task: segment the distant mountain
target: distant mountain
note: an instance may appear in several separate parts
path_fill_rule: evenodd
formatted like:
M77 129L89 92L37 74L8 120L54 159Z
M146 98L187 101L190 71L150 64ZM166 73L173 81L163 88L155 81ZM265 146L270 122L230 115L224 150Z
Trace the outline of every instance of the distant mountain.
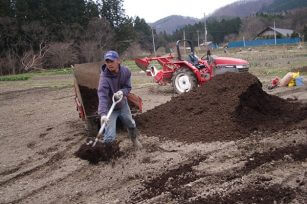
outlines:
M170 34L174 32L177 29L179 29L189 24L194 24L198 22L199 20L200 19L190 17L186 17L178 15L173 15L166 17L155 22L150 24L153 28L155 28L158 33L161 32L166 31L166 33Z
M262 11L271 12L278 12L290 10L294 9L299 8L307 7L307 0L276 0L271 4L269 5L264 7L262 10Z
M293 9L307 7L307 0L238 0L238 1L218 9L211 15L207 18L210 19L214 18L216 19L238 17L243 17L250 16L257 13L262 12L278 12L291 10ZM169 34L173 33L177 29L179 29L189 24L193 25L201 20L196 18L180 16L181 15L172 15L159 20L149 25L155 28L157 32L161 32L165 31Z
M240 0L238 1L233 3L225 6L215 11L212 15L212 17L234 16L243 17L249 16L257 13L258 12L276 12L287 11L293 9L305 7L307 7L307 0Z
M225 6L221 8L216 10L212 15L212 17L221 17L225 16L242 17L249 16L252 14L254 14L267 7L275 1L273 0L241 0Z

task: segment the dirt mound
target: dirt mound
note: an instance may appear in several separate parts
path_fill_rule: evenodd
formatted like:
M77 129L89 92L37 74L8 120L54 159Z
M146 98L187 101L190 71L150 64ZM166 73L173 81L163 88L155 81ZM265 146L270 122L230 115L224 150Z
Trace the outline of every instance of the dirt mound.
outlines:
M97 142L95 146L93 148L91 145L83 144L81 146L75 154L75 156L76 156L84 160L88 160L91 164L96 164L100 161L109 161L113 158L116 158L120 156L120 151L119 144L120 143L116 142L109 144L104 143L100 142Z
M307 66L302 66L304 67L296 68L292 71L303 73L307 73Z
M298 103L292 103L278 97L270 95L262 90L262 85L258 78L248 73L228 73L217 76L202 87L188 93L172 98L172 100L136 117L137 124L143 133L167 139L174 139L186 142L196 142L229 141L248 137L251 132L259 130L264 131L273 131L293 128L296 124L307 116L307 109L306 105Z

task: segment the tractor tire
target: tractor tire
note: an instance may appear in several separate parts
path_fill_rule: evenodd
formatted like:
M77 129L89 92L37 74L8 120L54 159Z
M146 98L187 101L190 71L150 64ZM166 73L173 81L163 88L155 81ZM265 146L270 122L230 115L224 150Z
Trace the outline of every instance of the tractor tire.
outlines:
M177 70L176 70L172 78L172 85L177 93L180 94L190 91L195 88L197 87L197 79L195 75L192 71L187 68L181 68Z

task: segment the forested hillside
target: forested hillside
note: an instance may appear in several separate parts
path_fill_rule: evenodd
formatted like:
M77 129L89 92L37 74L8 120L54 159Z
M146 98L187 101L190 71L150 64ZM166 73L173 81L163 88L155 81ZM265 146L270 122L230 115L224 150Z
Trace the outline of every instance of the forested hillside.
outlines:
M242 19L242 26L238 38L241 39L244 35L246 39L254 39L258 33L268 26L274 27L274 22L275 20L276 27L280 28L291 29L300 34L302 38L304 35L306 40L307 34L306 30L307 26L307 8L299 8L301 9L296 9L289 11L285 13L278 14L272 13L258 13L258 14L254 16L250 16Z
M296 8L300 8L307 7L307 0L274 0L274 2L273 3L269 5L264 7L261 11L272 12L278 12L291 10Z
M194 45L205 42L205 29L204 20L180 16L171 16L164 18L150 26L140 17L131 18L125 14L123 7L123 0L5 0L0 0L0 75L19 73L35 69L67 67L73 64L97 61L101 60L103 52L109 49L116 49L122 56L131 58L136 56L153 54L153 44L152 40L154 35L156 50L162 47L167 49L172 47L177 40L183 39L183 32L186 38L192 40ZM207 19L207 40L222 44L230 41L242 39L251 40L267 26L273 26L275 20L277 27L291 29L307 39L307 15L306 0L244 0L224 7L215 14L221 12L228 15L230 11L239 16L245 12L253 12L261 7L263 11L267 8L279 10L297 7L302 7L283 12L258 12L246 17L211 17ZM163 30L162 27L166 27L174 32ZM264 7L271 1L270 7Z
M125 15L122 4L123 0L26 0L0 0L0 75L12 73L18 73L26 70L53 67L61 67L68 66L75 63L80 63L100 60L103 52L108 49L115 49L121 52L125 51L134 43L142 42L140 47L151 50L151 29L146 23L144 19L137 17L133 19Z
M223 17L227 16L238 17L242 17L249 16L258 12L267 6L274 2L274 0L240 0L238 1L233 3L225 6L215 11L212 15L212 17Z
M225 6L215 11L212 15L212 16L217 17L224 16L247 17L245 16L255 15L256 13L267 12L279 12L291 10L293 9L307 7L307 0L240 0Z
M207 21L207 40L220 44L226 43L230 41L238 40L242 40L244 36L245 40L253 40L257 35L259 33L267 27L270 26L274 27L274 20L278 28L292 29L295 31L294 35L304 37L305 41L307 40L307 8L302 8L289 11L285 14L265 13L259 13L255 15L246 17L238 18L240 17L232 18L209 18ZM183 31L186 35L186 38L192 40L195 46L198 42L198 36L200 39L200 43L204 42L205 37L205 26L203 21L192 25L187 25L181 29L177 29L169 38L173 40L183 38Z
M232 34L237 36L239 32L241 27L242 22L240 18L236 17L238 18L228 19L223 19L219 21L214 19L208 20L207 22L207 26L208 40L212 41L216 43L220 43L224 42L224 37ZM200 39L200 43L204 42L205 36L205 27L204 22L200 22L193 25L188 25L182 28L175 31L173 35L171 35L172 39L174 40L183 38L183 32L184 30L186 34L186 38L192 40L194 45L197 45L198 41L198 35Z

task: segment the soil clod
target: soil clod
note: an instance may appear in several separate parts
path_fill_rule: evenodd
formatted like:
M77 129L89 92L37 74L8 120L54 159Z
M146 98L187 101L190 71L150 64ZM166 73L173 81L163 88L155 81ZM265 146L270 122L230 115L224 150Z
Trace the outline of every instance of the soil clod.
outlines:
M119 144L118 142L108 143L97 142L95 146L93 147L92 145L82 144L77 152L75 152L75 156L76 156L84 160L88 160L90 164L96 164L100 161L109 161L114 158L116 158L120 156L120 151Z

